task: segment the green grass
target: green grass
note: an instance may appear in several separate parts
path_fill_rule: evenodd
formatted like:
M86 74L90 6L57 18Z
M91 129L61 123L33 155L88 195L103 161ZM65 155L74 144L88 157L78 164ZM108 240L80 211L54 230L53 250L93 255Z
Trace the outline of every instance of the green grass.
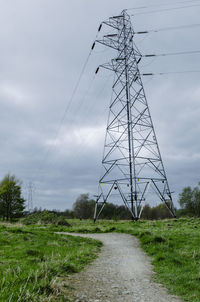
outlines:
M63 277L72 273L80 271L86 264L91 262L96 256L101 246L100 242L89 239L56 234L51 230L35 226L24 227L16 226L0 225L0 301L7 301L12 302L21 301L68 301L66 294L68 290L60 286Z
M168 288L170 292L179 296L184 300L190 302L200 302L200 219L191 219L175 219L160 221L140 221L136 222L126 221L97 221L95 225L93 221L67 220L70 226L46 225L47 226L38 225L19 227L21 226L0 226L0 272L1 276L0 281L0 301L67 301L67 294L70 290L63 285L63 281L66 275L80 271L88 263L94 259L100 248L100 242L91 240L56 234L53 232L65 231L69 232L92 233L117 232L130 234L139 238L142 248L150 255L156 273L155 277L157 281L162 283Z
M186 219L175 219L160 221L140 221L136 222L118 221L99 221L95 224L91 221L87 221L69 220L71 227L67 228L69 232L82 232L86 233L99 232L120 232L134 235L139 238L142 247L152 259L152 263L156 274L156 280L165 285L171 293L175 294L181 297L183 300L191 302L200 302L200 219L190 218Z

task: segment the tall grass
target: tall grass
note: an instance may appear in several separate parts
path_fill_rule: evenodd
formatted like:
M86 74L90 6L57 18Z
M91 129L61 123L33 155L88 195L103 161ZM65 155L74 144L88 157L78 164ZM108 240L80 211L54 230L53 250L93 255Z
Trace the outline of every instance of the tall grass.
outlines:
M84 266L95 258L100 248L101 243L94 240L82 238L55 234L43 228L33 227L9 227L0 225L0 301L20 302L25 301L45 301L48 297L48 301L68 301L67 294L59 285L63 277L67 275L81 270Z

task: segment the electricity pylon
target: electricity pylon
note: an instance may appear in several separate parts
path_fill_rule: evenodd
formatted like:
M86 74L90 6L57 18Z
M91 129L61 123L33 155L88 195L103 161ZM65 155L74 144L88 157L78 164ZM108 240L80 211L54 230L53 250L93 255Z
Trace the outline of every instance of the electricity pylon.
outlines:
M30 181L27 186L28 196L27 200L28 202L28 211L32 211L33 209L33 196L34 186L32 182Z
M111 196L116 202L120 198L124 203L135 221L140 218L146 197L149 189L164 203L172 215L175 216L175 212L169 187L158 144L143 85L138 65L142 58L141 54L134 42L134 32L130 18L126 11L122 11L121 15L112 17L100 25L99 32L101 29L102 25L106 25L112 31L95 42L97 42L113 49L116 53L116 57L109 62L100 66L112 71L115 75L115 79L112 88L113 95L109 109L109 113L102 164L104 168L104 172L99 182L99 193L97 197L94 216L94 220L98 219L106 203Z

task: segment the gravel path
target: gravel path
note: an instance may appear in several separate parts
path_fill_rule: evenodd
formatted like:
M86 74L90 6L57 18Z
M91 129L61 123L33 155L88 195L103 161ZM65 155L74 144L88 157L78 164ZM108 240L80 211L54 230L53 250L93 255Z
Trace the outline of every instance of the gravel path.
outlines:
M105 234L89 234L85 235L75 234L77 236L87 237L97 239L103 242L102 250L98 258L89 266L83 271L70 277L68 281L70 285L74 288L73 292L76 302L181 302L181 300L168 294L166 290L160 285L155 283L152 278L153 275L152 268L149 257L142 251L136 238L130 235L124 234L109 233Z

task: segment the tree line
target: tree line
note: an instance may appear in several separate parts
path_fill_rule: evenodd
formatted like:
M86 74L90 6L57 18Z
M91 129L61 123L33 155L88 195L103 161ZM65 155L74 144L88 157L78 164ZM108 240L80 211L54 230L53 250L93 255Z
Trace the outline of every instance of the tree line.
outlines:
M25 200L22 196L20 180L14 175L7 174L0 182L0 218L7 221L32 214L37 215L38 212L40 217L45 216L47 220L55 216L60 217L68 218L89 219L93 218L95 204L94 200L89 198L89 194L81 194L76 200L73 205L73 209L64 211L54 210L51 211L38 209L36 208L30 213L26 211ZM177 210L177 216L179 217L183 216L200 217L200 183L195 188L185 187L179 196L179 201L180 209ZM111 203L106 203L100 217L102 219L108 219L127 220L131 219L131 215L124 205L118 205ZM148 204L146 204L143 209L141 219L164 219L172 217L164 204L159 204L158 206L152 207ZM61 224L63 220L59 220Z
M81 194L77 199L73 206L74 216L77 218L82 219L86 219L93 218L94 213L95 201L91 199L89 199L89 195L87 194ZM130 212L129 212L125 206L126 205L118 205L111 203L106 203L106 204L101 214L100 218L103 219L129 220L132 219ZM143 219L161 219L170 218L171 216L168 210L164 204L161 204L155 207L152 207L148 204L144 206L141 217Z
M189 187L184 188L182 192L179 196L179 201L180 208L176 210L177 217L187 217L185 216L194 217L200 217L200 182L197 186L193 188ZM95 201L89 198L89 194L81 194L77 199L73 205L73 211L67 210L63 213L70 218L89 219L93 218L94 213ZM131 215L124 205L118 205L110 203L106 203L100 217L102 219L118 219L125 220L131 219ZM143 219L148 219L152 220L172 218L166 206L163 203L156 206L152 207L148 204L144 206L141 217Z

